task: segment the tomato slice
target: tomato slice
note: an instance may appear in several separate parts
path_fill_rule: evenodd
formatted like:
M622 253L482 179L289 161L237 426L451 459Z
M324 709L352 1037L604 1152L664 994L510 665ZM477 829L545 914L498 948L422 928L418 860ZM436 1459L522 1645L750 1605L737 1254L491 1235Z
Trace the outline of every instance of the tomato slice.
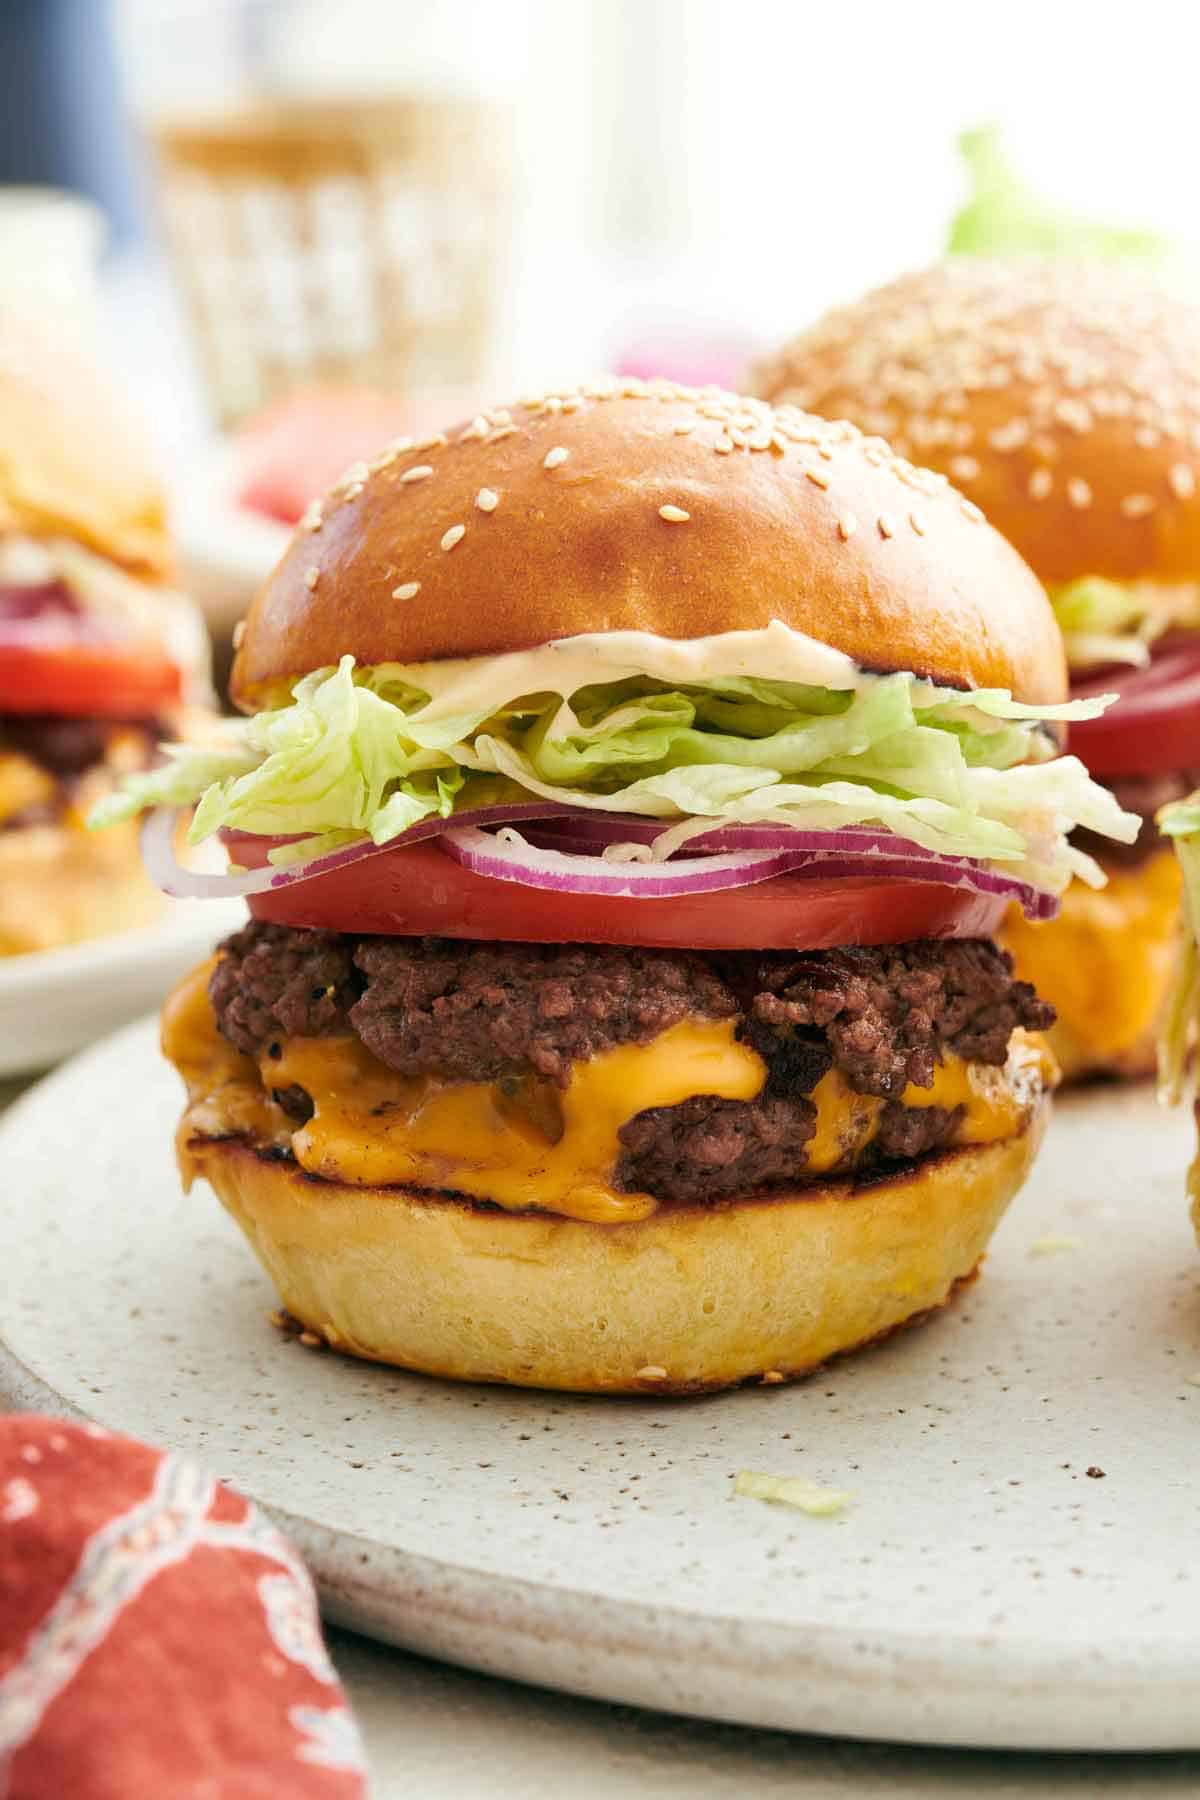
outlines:
M62 584L51 583L39 588L0 589L0 712L124 718L144 716L183 697L183 673L161 646L151 640L119 635L82 612Z
M1145 669L1092 677L1072 687L1073 698L1117 690L1120 698L1099 718L1071 726L1069 748L1083 760L1094 775L1114 777L1171 772L1200 766L1200 643L1188 643L1160 651Z
M1009 903L1003 898L977 895L941 884L866 878L780 877L742 889L655 900L552 893L483 877L461 867L432 841L401 848L248 900L254 918L281 924L367 934L430 935L498 941L573 942L707 949L812 949L935 938L993 936ZM239 861L255 861L243 851Z

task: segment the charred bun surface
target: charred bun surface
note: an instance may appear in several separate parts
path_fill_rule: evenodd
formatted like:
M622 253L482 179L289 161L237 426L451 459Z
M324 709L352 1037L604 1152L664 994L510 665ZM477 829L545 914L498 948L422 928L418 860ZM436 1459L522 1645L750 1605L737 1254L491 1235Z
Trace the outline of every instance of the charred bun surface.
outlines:
M943 472L975 500L1044 581L1058 584L1088 575L1167 582L1200 580L1200 306L1173 293L1154 274L1122 264L963 258L908 275L826 316L759 366L754 386L770 400L796 403L887 437L897 451Z
M142 441L116 389L88 362L44 338L24 323L0 313L0 532L73 539L140 576L162 580L171 570L165 498L148 445Z
M1057 702L1067 691L1061 642L1045 596L1022 560L944 478L899 459L883 441L787 407L668 383L596 381L491 411L449 433L413 444L403 439L348 472L324 502L313 506L249 613L230 686L245 711L268 702L297 677L351 654L364 665L494 655L581 633L636 629L679 640L765 626L775 619L843 651L870 670L910 670L949 686L1003 686L1030 703Z

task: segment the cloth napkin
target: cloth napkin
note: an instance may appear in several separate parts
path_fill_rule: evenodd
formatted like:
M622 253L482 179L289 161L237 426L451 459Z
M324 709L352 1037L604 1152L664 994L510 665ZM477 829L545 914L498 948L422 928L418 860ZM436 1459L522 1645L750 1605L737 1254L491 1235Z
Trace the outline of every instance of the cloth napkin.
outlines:
M291 1545L248 1502L186 1459L94 1427L30 1415L0 1416L0 1800L365 1800L367 1784L357 1729L324 1646L310 1577Z

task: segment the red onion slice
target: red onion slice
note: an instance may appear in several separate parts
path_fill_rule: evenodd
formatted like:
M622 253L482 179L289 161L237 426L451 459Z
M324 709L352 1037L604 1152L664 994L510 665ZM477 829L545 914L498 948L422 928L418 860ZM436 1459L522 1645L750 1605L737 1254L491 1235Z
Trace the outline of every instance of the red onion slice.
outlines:
M600 856L532 845L515 833L500 836L475 826L445 830L440 845L463 866L482 876L555 892L655 899L738 888L786 874L832 878L859 877L934 882L1017 901L1032 919L1053 917L1059 906L1056 896L965 859L901 853L844 854L834 850L758 850L699 856L666 862L607 862ZM827 840L846 835L827 832Z
M649 899L738 888L785 874L935 882L1016 901L1033 920L1053 917L1059 908L1056 896L967 858L942 855L888 833L861 829L806 831L771 825L717 826L689 841L674 857L656 862L607 860L602 851L618 843L648 845L668 827L666 822L610 814L602 821L583 809L543 802L482 808L463 819L428 818L382 845L362 841L293 868L278 868L265 861L270 849L293 840L230 832L220 834L235 857L251 859L258 865L233 874L206 874L181 866L173 849L180 813L162 807L151 814L143 825L142 846L148 872L164 892L176 898L241 897L281 889L415 843L438 837L448 855L477 874L545 890ZM500 838L484 826L533 823L539 843Z
M475 825L445 830L440 843L449 855L475 874L553 891L618 897L669 898L675 895L730 889L766 880L787 870L789 855L774 850L708 856L678 863L607 862L599 855L577 855L538 848L515 836L495 835Z

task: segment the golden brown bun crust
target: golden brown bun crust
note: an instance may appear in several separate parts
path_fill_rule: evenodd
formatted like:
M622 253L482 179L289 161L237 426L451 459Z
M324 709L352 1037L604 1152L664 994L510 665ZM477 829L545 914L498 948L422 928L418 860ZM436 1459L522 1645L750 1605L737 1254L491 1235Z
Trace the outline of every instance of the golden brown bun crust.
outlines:
M0 831L0 956L48 950L84 940L106 936L150 922L161 914L165 902L142 868L136 821L93 834L76 827L51 824Z
M1002 1143L935 1154L897 1176L860 1187L843 1180L709 1208L667 1207L637 1224L602 1226L543 1215L506 1213L401 1188L356 1188L312 1179L234 1139L189 1139L186 1154L243 1229L293 1317L337 1348L367 1358L449 1378L591 1392L685 1393L722 1388L756 1378L794 1377L939 1307L977 1265L1004 1210L1027 1175L1044 1128L1049 1101L1035 1104L1023 1133Z
M1030 702L1056 702L1065 692L1064 654L1047 603L1029 571L968 503L941 479L902 463L881 443L789 410L666 384L596 384L494 412L431 446L388 452L350 472L324 503L317 530L302 528L250 611L231 683L234 699L248 711L289 680L351 653L362 665L491 655L590 631L641 630L681 640L764 626L775 618L845 652L867 668L912 670L953 686L1004 686ZM673 522L659 513L664 505L689 515Z
M1084 264L1028 258L1014 261L958 259L907 276L827 315L759 367L754 386L772 401L787 400L887 437L899 452L947 473L986 513L1044 581L1053 585L1088 575L1173 582L1200 580L1200 306L1174 295L1152 274L1118 262Z
M165 578L171 565L164 496L148 446L141 439L116 389L89 363L0 312L0 533L73 539L145 578Z
M1059 916L1046 924L1032 924L1014 908L998 940L1012 953L1017 975L1032 982L1041 997L1055 1005L1059 1018L1047 1037L1066 1082L1098 1076L1126 1080L1145 1080L1155 1074L1159 1022L1176 977L1181 879L1175 853L1164 847L1133 867L1107 861L1108 887L1094 891L1075 881L1064 895Z

